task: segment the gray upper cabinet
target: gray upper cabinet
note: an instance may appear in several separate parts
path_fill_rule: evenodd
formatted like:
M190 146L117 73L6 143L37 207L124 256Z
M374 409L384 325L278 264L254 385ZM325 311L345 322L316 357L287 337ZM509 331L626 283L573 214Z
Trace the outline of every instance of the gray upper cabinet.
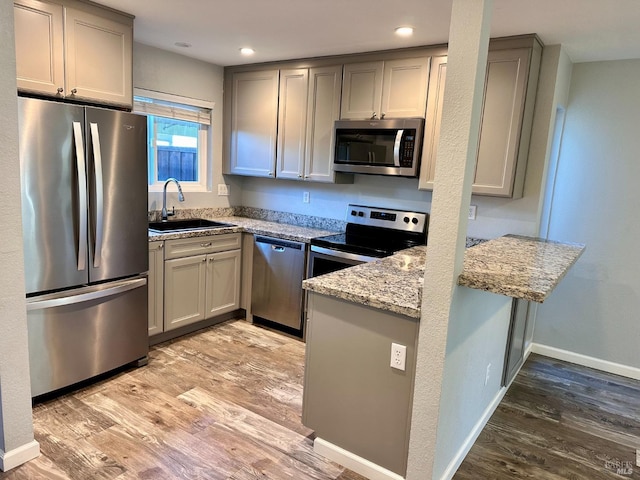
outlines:
M430 58L426 57L403 58L374 62L368 62L348 64L344 66L343 90L341 113L341 119L365 119L372 118L374 114L378 118L384 117L389 118L424 117L425 113Z
M133 19L126 15L100 9L94 5L85 5L74 1L73 5L81 5L82 9L36 0L14 0L14 11L16 47L17 87L22 91L99 104L132 106L132 65Z
M309 68L309 89L307 102L306 141L305 159L303 176L305 180L320 182L339 183L353 183L353 176L333 172L334 146L334 122L339 119L340 109L342 70L342 66L336 66Z
M303 174L305 154L308 84L309 74L308 69L280 70L279 108L278 119L277 152L277 171L276 176L280 178L303 179Z
M522 196L533 114L541 54L541 46L535 37L528 37L527 41L531 46L522 48L490 49L488 60L478 150L472 194L518 198ZM419 187L423 189L433 189L437 144L439 136L446 71L446 57L433 58L428 97L427 115Z
M230 109L231 123L228 173L243 175L270 177L275 177L277 128L278 116L278 96L279 70L263 70L265 71L233 73L232 78L232 93Z
M339 118L342 65L334 66L241 72L230 73L231 91L226 99L231 109L229 160L229 165L225 173L296 180L333 183L353 183L353 175L333 173L333 123Z

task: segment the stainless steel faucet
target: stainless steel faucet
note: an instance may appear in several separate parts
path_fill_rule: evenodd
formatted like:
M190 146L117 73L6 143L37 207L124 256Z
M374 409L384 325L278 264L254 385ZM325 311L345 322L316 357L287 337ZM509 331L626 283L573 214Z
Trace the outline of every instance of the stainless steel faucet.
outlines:
M172 216L176 213L174 211L170 213L167 212L166 203L167 187L170 182L174 182L177 186L178 190L178 200L183 203L184 199L184 196L182 191L181 186L177 179L171 177L166 180L163 189L163 205L161 215L161 221L168 221L168 216Z

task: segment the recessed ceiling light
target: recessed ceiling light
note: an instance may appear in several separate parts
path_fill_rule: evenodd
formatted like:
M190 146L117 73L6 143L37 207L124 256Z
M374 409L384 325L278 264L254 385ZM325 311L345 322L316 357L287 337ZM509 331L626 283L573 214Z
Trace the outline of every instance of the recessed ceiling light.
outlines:
M409 27L406 26L402 27L398 27L395 29L395 33L400 36L410 36L412 35L414 30L413 27Z
M187 42L175 42L174 45L181 48L189 48L193 45Z
M254 49L247 47L240 48L241 55L252 55L255 53Z

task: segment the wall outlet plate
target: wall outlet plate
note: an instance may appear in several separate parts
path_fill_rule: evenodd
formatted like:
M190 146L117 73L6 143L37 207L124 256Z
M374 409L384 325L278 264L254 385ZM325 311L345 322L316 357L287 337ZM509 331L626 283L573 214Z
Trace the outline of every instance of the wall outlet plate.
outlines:
M310 193L308 191L304 191L306 192L303 192L303 203L309 203L310 201Z
M470 205L469 208L468 215L468 219L471 220L475 220L476 218L476 214L477 206L475 205Z
M229 194L229 185L225 184L218 184L218 196L228 196Z
M403 371L405 371L406 367L406 346L392 343L391 348L391 358L390 367Z

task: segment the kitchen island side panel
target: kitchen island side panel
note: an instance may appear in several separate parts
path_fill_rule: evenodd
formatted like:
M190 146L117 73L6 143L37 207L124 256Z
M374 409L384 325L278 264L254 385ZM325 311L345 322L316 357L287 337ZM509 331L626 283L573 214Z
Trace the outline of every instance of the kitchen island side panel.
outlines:
M316 436L400 475L405 475L414 377L418 320L331 297L309 292L306 364L303 403L303 424L315 430ZM406 346L406 371L390 368L391 342Z

